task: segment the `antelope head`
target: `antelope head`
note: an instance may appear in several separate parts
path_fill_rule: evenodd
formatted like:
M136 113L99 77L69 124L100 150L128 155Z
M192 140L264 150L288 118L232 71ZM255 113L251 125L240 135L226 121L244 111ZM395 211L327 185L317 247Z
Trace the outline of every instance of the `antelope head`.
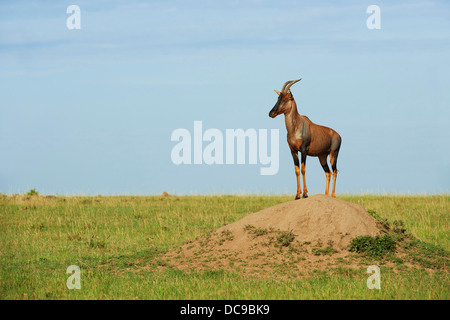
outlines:
M294 100L292 93L290 91L290 87L294 84L301 80L302 79L297 79L299 80L295 80L287 81L283 86L281 92L274 90L278 96L278 99L275 105L269 113L270 118L275 118L276 116L280 114L284 114L290 111L292 106L290 102Z

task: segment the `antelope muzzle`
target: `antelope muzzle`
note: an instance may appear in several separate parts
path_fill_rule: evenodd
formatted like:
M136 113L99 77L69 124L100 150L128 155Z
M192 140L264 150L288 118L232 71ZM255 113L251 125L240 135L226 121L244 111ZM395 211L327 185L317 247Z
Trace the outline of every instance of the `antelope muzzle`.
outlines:
M274 118L278 115L277 112L277 110L275 110L275 106L269 113L269 117Z
M280 94L276 103L269 113L269 117L274 118L278 115L278 111L280 106L281 99L281 95Z

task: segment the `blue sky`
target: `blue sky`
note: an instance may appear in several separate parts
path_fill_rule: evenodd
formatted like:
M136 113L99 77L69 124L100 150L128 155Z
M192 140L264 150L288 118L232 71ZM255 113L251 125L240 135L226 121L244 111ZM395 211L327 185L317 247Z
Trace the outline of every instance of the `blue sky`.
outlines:
M34 187L43 194L160 194L164 191L175 194L258 193L295 193L295 172L287 144L283 117L269 118L268 113L276 101L275 89L280 90L285 81L300 78L304 79L291 88L301 114L307 115L313 122L334 128L343 138L338 164L337 193L448 193L450 182L450 89L450 4L445 1L339 1L250 1L72 1L1 1L0 6L0 193L23 193ZM171 160L171 151L175 144L169 137L176 128L185 128L192 131L195 120L202 121L204 129L280 129L280 167L277 175L260 176L260 165L174 165ZM308 157L306 179L310 194L324 193L325 176L317 158ZM81 10L81 30L70 30L66 28L67 6L77 4ZM381 8L381 30L368 30L366 7L375 3Z

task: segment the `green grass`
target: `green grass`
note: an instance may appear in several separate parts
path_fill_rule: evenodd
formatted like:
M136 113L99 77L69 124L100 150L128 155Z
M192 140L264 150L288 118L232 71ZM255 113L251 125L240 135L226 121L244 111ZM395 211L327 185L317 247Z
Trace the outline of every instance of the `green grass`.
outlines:
M376 236L374 237L366 235L360 236L352 239L348 250L351 251L366 254L370 256L381 257L385 254L391 252L395 250L396 245L395 241L391 235L387 234L382 236Z
M195 196L143 197L129 196L107 197L68 197L46 198L38 195L18 196L0 195L0 299L7 299L449 299L449 277L444 257L449 249L449 195L426 196L382 196L364 195L340 196L345 200L361 204L387 221L402 220L407 231L416 238L399 242L402 247L414 249L409 257L422 267L408 267L397 258L398 268L381 266L381 290L369 290L366 286L368 264L362 264L359 270L347 268L345 262L328 272L318 271L299 280L265 279L246 277L224 270L186 273L166 266L161 256L168 250L226 224L236 221L248 214L285 201L292 200L292 196ZM65 270L71 265L78 265L81 269L81 290L69 290L66 286L68 275ZM285 233L278 241L283 245L288 245L293 237ZM319 254L328 257L333 253L323 249ZM423 269L432 267L437 271L429 272ZM256 229L256 235L265 231Z
M339 251L334 248L329 246L327 247L322 249L320 248L314 248L312 249L312 253L315 255L331 255L338 252Z
M377 215L389 221L403 221L406 229L416 237L422 240L449 250L450 246L449 219L450 221L450 195L413 196L393 195L349 195L338 197L344 200L362 205L368 210L374 210Z

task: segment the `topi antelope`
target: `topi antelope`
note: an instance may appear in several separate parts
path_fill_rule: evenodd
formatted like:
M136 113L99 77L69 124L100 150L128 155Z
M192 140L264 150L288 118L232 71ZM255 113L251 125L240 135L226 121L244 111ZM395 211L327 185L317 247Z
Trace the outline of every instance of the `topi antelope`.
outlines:
M301 152L301 170L303 181L303 198L308 198L305 177L305 171L306 157L311 156L318 157L326 176L326 187L325 194L329 195L329 189L331 173L327 163L327 158L330 154L330 160L333 172L333 185L331 197L335 197L335 189L337 174L337 160L341 142L341 137L337 132L330 128L315 124L307 117L299 114L297 110L297 106L293 96L290 90L291 86L302 79L287 81L283 86L281 92L274 90L278 94L278 99L275 105L269 113L269 116L273 118L280 114L285 114L285 123L287 131L287 139L294 162L297 181L297 187L296 200L300 198L301 191L299 161L298 152Z

